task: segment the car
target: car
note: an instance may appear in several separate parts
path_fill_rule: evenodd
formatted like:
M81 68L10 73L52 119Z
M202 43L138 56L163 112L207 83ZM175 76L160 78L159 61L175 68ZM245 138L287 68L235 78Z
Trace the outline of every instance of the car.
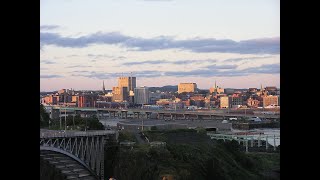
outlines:
M223 120L222 123L228 123L228 120Z

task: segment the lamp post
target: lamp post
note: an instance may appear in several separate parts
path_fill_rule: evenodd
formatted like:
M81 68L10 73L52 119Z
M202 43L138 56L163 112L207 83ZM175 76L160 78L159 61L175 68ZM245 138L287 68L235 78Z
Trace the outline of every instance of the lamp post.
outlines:
M75 116L75 109L74 109L73 122L73 128L75 131L75 124L74 120Z
M60 125L60 131L62 129L62 125L61 112L61 107L60 106L59 111Z
M85 128L85 133L87 130L87 117L86 119L86 123Z
M65 114L65 133L66 131L66 120L67 122L66 115L66 94L64 98Z

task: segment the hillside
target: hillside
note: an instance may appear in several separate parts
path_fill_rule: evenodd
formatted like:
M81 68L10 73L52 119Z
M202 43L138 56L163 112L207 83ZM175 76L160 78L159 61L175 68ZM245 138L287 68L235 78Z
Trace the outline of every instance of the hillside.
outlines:
M243 179L280 179L280 154L252 153L247 154L241 151L237 142L223 142L210 140L203 131L198 132L194 130L174 130L172 131L150 131L144 133L149 137L150 141L164 141L167 143L165 147L151 147L145 144L138 144L130 148L117 147L109 148L107 153L111 155L106 158L106 177L112 177L123 180L130 179L160 179L164 176L175 179L199 179L219 179L224 180ZM130 141L135 140L131 136Z

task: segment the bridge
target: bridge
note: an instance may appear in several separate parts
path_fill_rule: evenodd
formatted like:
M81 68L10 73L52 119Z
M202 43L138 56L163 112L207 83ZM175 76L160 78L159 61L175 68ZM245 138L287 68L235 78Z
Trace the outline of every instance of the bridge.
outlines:
M245 147L246 152L248 152L249 145L252 149L254 147L258 147L259 148L264 146L266 151L270 150L269 149L269 146L272 144L273 147L272 150L275 151L277 150L277 146L280 145L280 135L266 135L262 134L256 135L242 135L224 134L220 134L212 133L208 132L207 135L212 139L227 141L231 141L234 140L241 144Z
M84 132L76 131L66 131L40 130L40 159L50 168L59 172L64 179L74 179L93 180L104 179L104 151L106 141L118 141L118 132L110 130L106 131L88 131Z
M227 117L258 117L262 118L279 119L281 114L258 114L254 115L250 114L236 113L222 112L211 110L200 110L196 111L188 110L164 110L142 109L126 109L104 108L97 108L87 107L83 108L77 107L72 107L50 106L46 106L47 108L51 108L51 116L59 117L59 115L69 113L74 113L72 114L81 113L95 114L99 117L107 113L107 117L118 117L126 119L129 116L133 115L133 118L137 118L137 119L146 117L147 119L151 117L151 114L156 114L157 119L163 119L167 118L174 119L215 119Z

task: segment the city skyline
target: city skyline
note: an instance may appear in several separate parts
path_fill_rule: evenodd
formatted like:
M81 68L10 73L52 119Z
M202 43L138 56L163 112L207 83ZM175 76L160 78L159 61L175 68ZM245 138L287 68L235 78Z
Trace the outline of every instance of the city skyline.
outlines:
M166 0L100 1L101 0L91 1L82 0L76 1L58 1L42 0L40 10L40 91L51 91L65 88L98 90L102 89L103 79L107 90L117 85L117 76L130 76L131 72L137 79L137 86L158 87L168 85L177 85L182 82L195 82L200 89L208 89L213 86L215 81L224 88L239 88L260 87L260 85L280 87L280 24L279 1L243 1L239 2L234 0L222 1L204 1L200 3L196 1Z
M40 92L53 92L65 89L77 91L104 91L102 90L108 91L112 91L113 88L118 86L115 85L110 88L112 89L104 88L104 81L102 81L102 84L100 89L78 89L70 88L66 87L58 89L54 89L49 91L41 91L40 89ZM259 89L269 87L275 87L280 90L280 86L276 86L260 84L259 86L251 87L236 88L232 87L227 87L219 86L217 83L217 88L228 89L247 89L254 88ZM179 84L173 85L167 84L169 85L159 86L152 86L154 85L148 86L137 86L137 88L147 87L150 88L160 88L168 86L176 86L178 90L178 88L180 83ZM215 85L212 86L208 88L195 88L201 90L206 90L210 91L210 89L215 88ZM183 83L187 83L185 82L180 82ZM194 83L198 84L195 82L194 82Z

